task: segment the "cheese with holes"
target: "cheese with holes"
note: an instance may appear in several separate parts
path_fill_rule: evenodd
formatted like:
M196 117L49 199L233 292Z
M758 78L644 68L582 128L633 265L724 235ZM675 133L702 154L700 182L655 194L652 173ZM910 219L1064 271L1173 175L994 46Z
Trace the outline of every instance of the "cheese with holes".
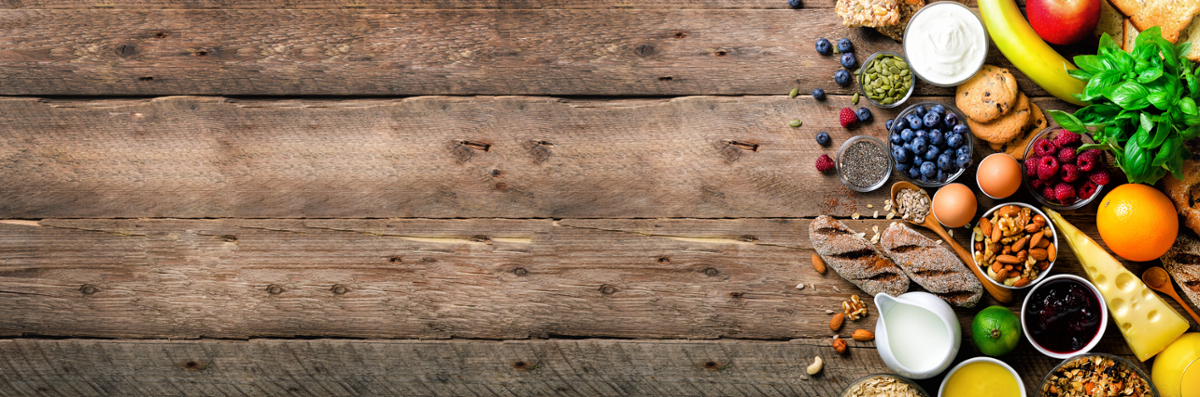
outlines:
M1189 323L1177 312L1111 255L1082 232L1067 222L1056 212L1046 209L1055 226L1061 231L1081 263L1088 276L1103 296L1112 317L1133 353L1143 362L1158 353L1187 331Z

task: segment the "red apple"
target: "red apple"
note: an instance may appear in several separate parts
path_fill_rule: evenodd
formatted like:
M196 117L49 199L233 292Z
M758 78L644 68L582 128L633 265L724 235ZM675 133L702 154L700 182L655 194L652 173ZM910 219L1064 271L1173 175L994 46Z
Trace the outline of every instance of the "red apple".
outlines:
M1052 44L1063 45L1075 43L1089 36L1096 28L1100 15L1101 7L1100 0L1027 0L1026 7L1029 23L1041 38Z

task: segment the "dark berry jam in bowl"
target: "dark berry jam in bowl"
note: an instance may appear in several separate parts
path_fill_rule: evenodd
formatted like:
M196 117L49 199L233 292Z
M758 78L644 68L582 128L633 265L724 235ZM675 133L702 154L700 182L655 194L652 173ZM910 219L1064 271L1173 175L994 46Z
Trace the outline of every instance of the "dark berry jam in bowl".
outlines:
M1030 291L1023 302L1021 313L1022 326L1025 336L1038 351L1050 357L1062 359L1090 351L1099 341L1103 335L1107 325L1108 313L1101 294L1095 286L1084 278L1072 275L1056 275L1045 279Z

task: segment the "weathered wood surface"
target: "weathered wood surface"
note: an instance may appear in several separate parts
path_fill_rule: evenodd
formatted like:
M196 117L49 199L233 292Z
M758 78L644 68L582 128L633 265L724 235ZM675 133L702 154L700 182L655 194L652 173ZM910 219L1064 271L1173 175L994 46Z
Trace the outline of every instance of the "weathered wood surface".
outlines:
M816 36L853 38L860 60L879 50L901 51L900 44L869 29L847 29L830 9L778 10L379 10L335 9L108 10L104 9L31 10L19 9L0 13L0 95L376 95L546 95L625 96L781 94L797 86L805 93L819 87L835 94L849 94L854 88L838 88L832 76L840 66L836 58L816 56L813 44ZM1033 97L1047 94L1014 69L1024 91ZM918 95L951 95L953 90L918 83ZM993 48L988 61L1003 66L1012 65Z
M85 9L89 8L104 9L205 9L209 8L232 9L278 9L293 8L302 9L315 8L392 9L604 9L608 8L629 9L789 9L787 0L557 0L235 0L109 0L92 2L69 0L6 0L0 3L0 9ZM802 9L833 8L837 0L805 0ZM961 3L973 6L977 3L972 0L955 0ZM1024 0L1019 0L1018 4L1024 5Z
M831 271L822 276L812 268L807 219L663 220L578 219L550 220L57 220L0 222L0 336L42 335L118 338L194 338L303 337L524 339L529 337L710 338L785 339L830 335L828 310L836 310L852 294L865 295ZM1064 244L1055 273L1083 274L1080 267ZM873 235L872 227L886 228L890 220L846 221L853 228ZM842 328L843 338L857 328L874 329L875 315ZM976 310L959 309L965 330ZM1083 225L1092 215L1075 215L1071 220ZM966 229L959 229L956 238L966 243ZM1129 264L1137 272L1148 264Z
M279 218L326 217L501 217L510 218L621 217L811 217L823 214L846 216L887 199L885 190L855 195L832 174L818 174L813 164L821 152L835 157L837 148L854 133L885 137L884 120L899 111L875 109L874 121L851 132L838 125L836 111L851 104L847 97L830 97L826 102L780 97L691 97L657 100L573 100L521 97L423 97L400 100L301 100L267 101L175 97L146 100L53 101L26 98L0 99L0 218L273 217ZM813 138L818 131L829 131L834 145L822 148ZM1064 108L1060 101L1037 99L1044 108ZM787 121L799 117L806 123L800 129L787 127ZM988 152L986 145L978 145L977 158Z
M0 395L19 396L161 395L184 396L681 396L834 396L859 377L878 372L885 367L873 348L856 342L845 357L834 354L825 339L782 341L635 341L615 340L439 341L312 340L187 341L17 340L0 340ZM1024 346L1002 360L1029 371L1022 381L1032 391L1057 361L1037 354L1030 346ZM822 373L809 377L804 369L816 355L827 361ZM1126 349L1119 338L1102 341L1099 352ZM935 394L941 377L919 382L925 390ZM975 355L967 344L957 360Z

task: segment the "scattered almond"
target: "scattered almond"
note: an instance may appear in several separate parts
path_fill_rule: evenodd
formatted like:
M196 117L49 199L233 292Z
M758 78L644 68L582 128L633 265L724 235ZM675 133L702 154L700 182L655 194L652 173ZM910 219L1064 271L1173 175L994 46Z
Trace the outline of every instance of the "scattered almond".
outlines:
M852 338L857 341L871 341L875 337L873 333L864 329L857 329L852 334Z
M826 266L820 256L816 254L812 254L812 264L814 268L818 273L823 274L826 272Z
M844 321L845 317L845 313L837 313L831 320L829 325L831 329L836 332L840 329Z

